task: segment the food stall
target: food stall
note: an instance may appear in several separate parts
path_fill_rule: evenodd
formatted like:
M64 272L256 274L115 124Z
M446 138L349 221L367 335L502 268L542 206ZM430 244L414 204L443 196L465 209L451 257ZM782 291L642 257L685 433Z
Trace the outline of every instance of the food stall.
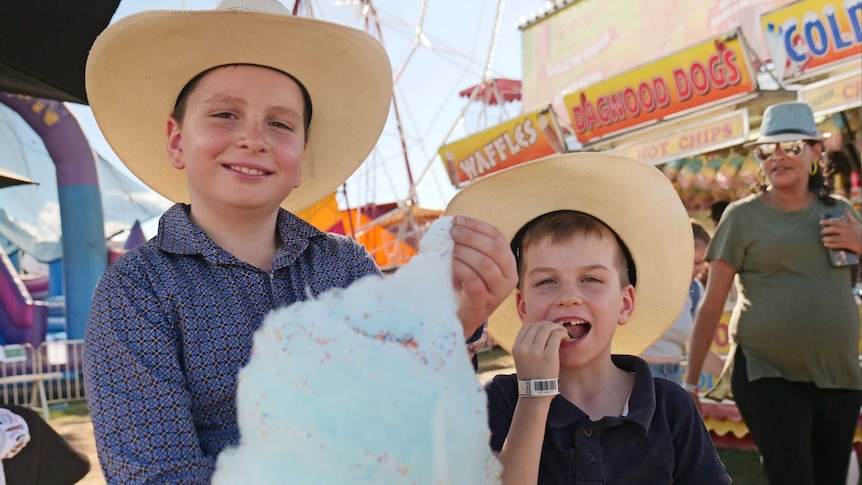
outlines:
M751 48L740 30L734 30L602 82L568 94L564 97L575 134L587 150L603 151L637 158L659 166L673 183L690 213L707 210L715 200L733 200L749 193L749 187L756 182L757 164L741 146L758 126L760 113L770 104L797 99L794 90L761 90L749 54Z
M711 228L706 211L715 200L733 201L750 193L750 186L758 182L758 165L743 143L757 137L763 111L771 104L799 100L812 104L821 130L833 134L825 145L830 154L845 153L850 171L859 171L862 64L862 0L780 0L753 2L738 0L707 1L583 0L558 3L551 11L522 23L523 47L522 99L525 107L548 102L571 125L562 127L577 139L583 149L615 153L645 160L659 167L675 185L690 214ZM732 403L705 403L705 421L717 443L729 446L752 447L747 428ZM722 355L729 351L728 325L732 300L713 340L713 350ZM838 189L851 193L851 176L845 175ZM700 388L710 388L713 378L702 374ZM857 431L857 444L862 438L862 432Z

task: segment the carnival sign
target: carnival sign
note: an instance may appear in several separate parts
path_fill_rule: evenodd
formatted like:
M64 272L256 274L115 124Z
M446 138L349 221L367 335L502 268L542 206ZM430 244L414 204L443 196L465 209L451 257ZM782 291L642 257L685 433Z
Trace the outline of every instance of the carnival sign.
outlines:
M740 36L734 33L718 39L705 42L676 54L622 74L579 91L572 92L564 97L566 108L578 140L585 144L607 136L661 119L671 115L742 95L752 92L756 87Z
M439 148L439 154L445 166L451 182L456 187L461 187L478 178L524 162L555 153L565 152L565 147L559 126L550 106L515 118Z
M771 12L799 0L586 0L568 1L556 3L549 13L521 25L522 104L528 110L552 102L557 113L566 117L563 94L584 88L640 66L739 28L748 33L749 24L759 31L760 12ZM756 48L757 55L766 54L765 48Z
M834 79L828 79L824 81L805 86L799 93L799 100L809 104L817 116L830 114L841 111L862 106L862 78L857 71Z
M697 125L674 131L647 141L609 150L612 153L638 159L656 165L669 161L741 144L747 140L749 123L747 109L740 109L714 118Z
M770 47L773 60L779 62L784 59L783 65L776 66L777 71L783 74L783 79L788 80L803 77L844 61L862 56L862 0L809 0L793 4L762 17L762 25Z

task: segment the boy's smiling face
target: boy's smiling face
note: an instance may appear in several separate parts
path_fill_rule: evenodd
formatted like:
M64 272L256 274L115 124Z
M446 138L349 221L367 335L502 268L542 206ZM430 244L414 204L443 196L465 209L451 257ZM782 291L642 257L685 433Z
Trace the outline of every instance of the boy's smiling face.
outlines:
M264 67L241 65L217 68L203 76L188 97L184 118L180 124L172 118L168 124L168 151L171 162L175 167L186 170L192 204L204 202L218 208L261 208L274 211L293 189L299 186L301 178L301 163L305 145L305 132L303 124L304 103L302 93L297 83L282 73Z
M581 232L576 233L562 241L555 242L548 236L535 240L523 248L521 284L516 296L518 311L524 325L542 321L551 321L567 327L570 339L560 345L560 367L579 367L610 354L611 345L617 325L628 323L634 307L634 288L629 284L622 286L619 253L621 249L614 236L604 228L601 235Z

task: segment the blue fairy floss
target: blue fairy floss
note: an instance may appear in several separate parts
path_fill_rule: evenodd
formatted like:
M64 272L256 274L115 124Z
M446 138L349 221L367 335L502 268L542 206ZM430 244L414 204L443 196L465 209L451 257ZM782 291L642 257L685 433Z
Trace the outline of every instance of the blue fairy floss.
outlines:
M258 483L478 484L499 483L500 466L488 447L486 398L467 355L451 278L453 242L449 236L451 217L436 220L421 240L419 254L388 278L367 277L344 289L333 289L311 300L271 312L255 335L251 360L238 377L238 417L241 433L241 445L222 451L217 461L213 484Z

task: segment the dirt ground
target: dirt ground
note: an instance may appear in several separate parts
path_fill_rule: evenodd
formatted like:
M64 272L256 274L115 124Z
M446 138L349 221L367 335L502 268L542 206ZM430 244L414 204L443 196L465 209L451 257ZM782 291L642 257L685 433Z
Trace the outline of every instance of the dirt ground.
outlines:
M94 435L92 422L88 416L68 416L50 420L49 424L75 448L83 453L89 458L91 466L91 470L83 479L78 482L78 485L103 485L106 483L99 465L95 445Z

